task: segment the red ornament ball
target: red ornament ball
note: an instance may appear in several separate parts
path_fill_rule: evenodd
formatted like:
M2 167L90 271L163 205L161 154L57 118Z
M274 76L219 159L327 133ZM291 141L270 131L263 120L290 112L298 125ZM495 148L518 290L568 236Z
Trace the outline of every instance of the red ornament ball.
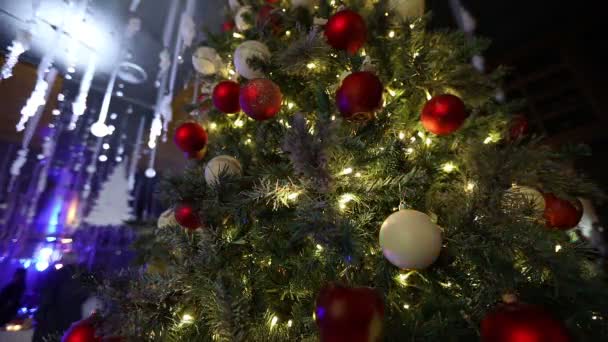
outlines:
M174 140L179 149L186 153L189 158L196 158L206 149L208 138L207 133L203 127L197 123L193 122L188 122L180 125L175 131Z
M61 341L64 342L100 342L103 340L99 337L96 337L96 330L93 324L90 319L86 319L72 324L70 328L66 331Z
M522 138L528 134L529 130L529 121L525 116L521 115L516 115L513 119L510 124L509 129L509 136L510 140L517 140Z
M319 329L322 342L378 342L382 340L382 331L384 315L384 304L382 299L374 289L365 287L353 288L331 284L322 289L317 296L315 311L316 323Z
M281 16L275 12L276 8L272 6L268 5L264 5L259 9L258 14L256 20L257 25L262 28L267 26L270 27L273 34L278 34L282 31L281 26Z
M235 27L235 22L232 20L228 19L222 23L222 27L221 27L223 32L229 32L233 31Z
M581 209L580 203L574 204L569 201L558 197L551 193L543 194L545 202L544 216L547 227L562 230L568 230L577 226L581 219L583 212Z
M202 222L194 206L190 203L186 202L182 202L175 207L174 212L174 216L177 222L182 226L190 230L195 230L202 227Z
M240 111L239 98L240 87L238 83L231 81L220 81L215 87L213 91L212 98L214 106L220 111L227 114L232 113L236 113Z
M342 10L330 17L325 26L325 30L324 31L329 45L336 49L345 50L352 54L356 53L365 43L367 39L367 28L364 20L358 13L351 10Z
M336 103L339 110L343 117L348 120L358 120L360 119L367 120L371 119L373 112L381 107L382 101L383 85L376 75L370 72L364 71L352 73L343 80L341 85L336 94Z
M423 108L421 116L421 121L426 130L437 135L447 135L452 133L460 128L468 116L466 111L464 102L457 96L449 94L445 94L441 95L435 96L428 101Z
M548 312L540 307L519 303L514 303L510 304L502 304L494 310L485 316L481 323L481 342L570 342L572 340L564 324L555 318Z
M240 104L243 110L247 115L256 120L261 121L269 119L275 116L281 110L282 94L279 87L275 83L268 79L259 78L261 79L253 79L243 86L240 93Z

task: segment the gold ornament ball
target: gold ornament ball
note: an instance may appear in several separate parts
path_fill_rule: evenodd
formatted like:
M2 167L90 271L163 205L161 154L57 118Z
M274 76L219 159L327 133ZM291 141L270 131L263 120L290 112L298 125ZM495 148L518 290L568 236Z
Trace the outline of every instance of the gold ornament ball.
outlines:
M213 185L218 183L219 175L224 172L229 175L238 176L242 175L242 168L240 162L236 159L230 156L225 155L221 155L214 158L209 161L205 169L205 179L208 185Z
M429 216L421 212L413 210L401 210L390 215L383 223L380 230L379 241L385 258L394 265L402 269L425 269L431 265L436 261L440 254L442 246L442 237L440 228L432 222Z

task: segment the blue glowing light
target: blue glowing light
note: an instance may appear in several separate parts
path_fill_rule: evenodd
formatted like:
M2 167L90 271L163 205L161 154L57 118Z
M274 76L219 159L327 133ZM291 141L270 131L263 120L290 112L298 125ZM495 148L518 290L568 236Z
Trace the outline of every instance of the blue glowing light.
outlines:
M39 260L41 261L36 262L35 267L37 271L41 272L46 270L49 266L49 265L48 261L43 260Z
M54 242L58 239L56 237L48 236L50 237L46 237L46 241L49 242Z
M30 267L32 262L31 259L20 259L20 262L23 267L23 268L28 269Z

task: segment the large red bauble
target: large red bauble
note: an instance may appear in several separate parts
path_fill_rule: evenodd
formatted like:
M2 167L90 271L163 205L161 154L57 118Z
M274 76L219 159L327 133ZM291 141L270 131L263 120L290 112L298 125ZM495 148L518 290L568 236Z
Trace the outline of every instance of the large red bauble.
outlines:
M516 115L513 119L510 124L509 129L509 136L510 140L516 140L521 138L527 135L529 130L529 121L525 116L521 115Z
M96 337L96 330L90 319L86 319L72 324L70 328L66 331L61 341L64 342L100 342L103 340L99 337Z
M384 314L384 304L382 299L374 289L364 287L360 288L350 288L332 284L327 286L320 291L317 297L315 310L316 322L319 329L322 342L381 342Z
M351 10L342 10L330 17L325 26L325 34L328 44L334 48L347 51L352 54L356 53L365 43L367 39L367 28L364 20L358 13Z
M269 119L275 116L281 110L282 94L279 87L275 83L268 79L259 78L261 79L253 79L243 86L240 93L240 104L243 110L247 115L256 120L261 121Z
M582 210L569 201L560 198L551 193L543 194L545 200L544 219L545 217L547 227L562 230L568 230L577 226L580 221L583 214Z
M235 27L235 23L233 20L229 19L228 19L222 23L222 31L225 32L229 32L233 31Z
M373 112L381 106L382 102L383 85L376 75L370 72L360 71L351 74L345 78L336 93L336 103L339 110L343 117L348 120L359 119L370 119Z
M276 8L272 6L268 5L264 5L259 9L256 21L259 27L263 27L267 26L271 28L273 34L279 34L281 30L281 16L275 12Z
M191 230L195 230L202 227L202 222L194 206L190 203L186 202L182 202L177 205L174 210L174 216L177 222L182 226L186 228Z
M497 308L485 316L481 323L481 342L570 342L572 340L564 324L542 308L536 306L519 303L513 303L511 304L502 304Z
M197 123L193 122L182 123L176 130L174 137L174 141L178 148L187 154L189 158L196 158L206 147L208 139L207 133L204 128Z
M468 116L464 103L459 97L449 94L442 94L444 95L433 96L425 105L421 114L421 121L426 130L437 135L447 135L459 129L462 125Z
M224 113L236 113L240 111L239 99L239 95L240 87L238 83L231 81L221 81L214 88L212 97L214 106L220 111Z

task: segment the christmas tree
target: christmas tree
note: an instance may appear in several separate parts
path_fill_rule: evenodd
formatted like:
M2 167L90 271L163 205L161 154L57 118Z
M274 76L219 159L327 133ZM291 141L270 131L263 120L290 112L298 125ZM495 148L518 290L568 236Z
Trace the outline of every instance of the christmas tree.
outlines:
M128 182L125 169L120 164L115 166L107 181L105 182L100 190L98 198L85 220L87 224L95 226L112 226L123 225L125 221L132 219L132 214L129 202L131 198L128 188Z
M192 60L211 92L201 95L200 118L178 126L174 140L192 161L182 175L165 179L162 196L173 208L160 218L153 247L166 252L161 268L110 282L104 291L108 303L103 326L106 331L137 340L220 341L598 341L608 336L607 321L608 295L603 274L591 258L592 250L571 231L583 215L577 197L600 201L604 195L570 168L569 160L583 150L571 147L551 150L530 133L525 118L512 116L518 106L494 100L503 75L502 70L482 75L470 65L471 58L483 52L486 42L466 40L463 34L429 30L425 17L410 18L386 1L300 2L230 2L230 10L236 21L227 20L220 35L211 35Z

